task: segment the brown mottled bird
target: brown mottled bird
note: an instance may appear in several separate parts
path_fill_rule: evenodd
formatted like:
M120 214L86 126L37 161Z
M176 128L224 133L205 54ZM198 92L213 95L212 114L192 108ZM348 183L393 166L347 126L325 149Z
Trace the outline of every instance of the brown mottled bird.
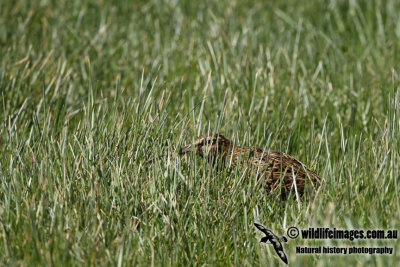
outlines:
M242 147L236 146L227 138L219 134L213 134L200 137L192 144L184 146L180 150L180 154L185 154L192 151L201 156L207 159L210 164L220 164L221 168L227 166L231 168L239 167L242 168L248 167L257 175L258 179L264 179L267 192L272 192L281 189L282 198L285 198L292 189L294 194L297 189L298 196L302 196L306 187L314 188L320 185L322 180L318 175L311 171L299 161L292 157L282 152L269 150L263 150L259 148L251 147ZM295 179L296 183L292 184Z

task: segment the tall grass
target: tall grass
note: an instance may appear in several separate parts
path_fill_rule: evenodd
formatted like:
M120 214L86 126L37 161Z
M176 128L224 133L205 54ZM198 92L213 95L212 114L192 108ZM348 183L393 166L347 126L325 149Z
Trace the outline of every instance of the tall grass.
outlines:
M326 226L347 229L400 229L399 169L400 161L400 79L399 75L400 49L400 5L395 1L276 1L267 4L262 1L106 1L20 1L0 1L0 265L174 265L281 265L271 245L259 244L260 233L252 225L257 221L281 236L288 227ZM292 199L285 202L263 190L254 177L247 179L240 170L214 170L194 154L180 158L175 151L183 144L190 143L199 135L218 131L240 145L250 145L286 152L301 160L323 177L325 184L318 193L299 201ZM296 239L284 244L291 266L318 265L394 266L400 262L400 241L313 242ZM389 256L365 255L334 256L320 255L296 256L295 246L319 245L347 246L390 246L396 252ZM145 165L146 159L163 155L151 165Z

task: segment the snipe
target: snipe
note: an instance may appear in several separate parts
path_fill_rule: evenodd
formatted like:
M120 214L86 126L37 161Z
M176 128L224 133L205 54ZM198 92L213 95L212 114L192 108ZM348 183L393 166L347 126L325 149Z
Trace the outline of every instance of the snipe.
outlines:
M300 196L304 195L305 188L316 188L323 182L319 176L304 166L304 164L292 157L282 152L270 150L264 150L254 147L242 147L236 146L227 138L219 134L213 134L200 137L193 143L182 147L179 152L182 155L190 152L194 152L199 155L207 159L210 164L220 164L221 167L228 167L233 169L236 167L245 168L249 167L250 170L254 172L258 179L262 179L268 192L272 192L281 189L281 197L285 198L291 192L296 193Z

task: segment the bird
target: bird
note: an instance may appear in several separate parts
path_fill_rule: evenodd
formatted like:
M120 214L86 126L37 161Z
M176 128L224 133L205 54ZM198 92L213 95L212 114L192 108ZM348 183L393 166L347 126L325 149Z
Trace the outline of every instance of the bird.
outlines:
M254 222L255 227L265 234L265 235L260 241L260 242L267 243L268 241L273 245L274 249L282 261L286 264L288 264L288 260L282 244L283 243L288 241L286 237L285 236L279 237L276 235L270 230L259 224L255 223Z
M273 150L265 150L255 147L251 147L237 146L227 138L219 133L204 135L198 138L191 144L186 145L180 148L179 154L184 155L192 152L206 159L208 163L214 166L216 164L221 168L227 167L233 169L237 167L242 168L248 167L256 176L258 180L261 179L265 182L265 188L269 194L280 189L281 197L285 200L290 192L294 192L294 196L298 195L303 197L305 189L311 189L316 188L322 184L322 179L308 168L302 163L293 157L285 153Z

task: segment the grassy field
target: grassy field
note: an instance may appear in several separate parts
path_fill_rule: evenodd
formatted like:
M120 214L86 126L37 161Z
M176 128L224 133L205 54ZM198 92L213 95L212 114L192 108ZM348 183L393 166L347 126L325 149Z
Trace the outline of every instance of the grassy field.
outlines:
M190 266L194 265L243 266L282 266L272 246L258 243L262 235L252 224L257 222L283 236L290 225L305 229L312 226L352 229L400 229L400 1L282 1L151 1L2 0L0 8L0 265L55 266L103 265L128 266ZM327 182L319 192L299 201L292 199L283 203L277 195L265 193L254 177L246 180L240 171L216 171L194 155L181 158L173 151L207 132L219 132L241 145L251 145L285 152L303 161ZM309 241L295 238L284 245L291 266L393 266L400 263L400 241ZM296 246L336 245L341 246L394 247L394 255L299 255L295 253ZM168 155L148 167L145 160L164 153Z

